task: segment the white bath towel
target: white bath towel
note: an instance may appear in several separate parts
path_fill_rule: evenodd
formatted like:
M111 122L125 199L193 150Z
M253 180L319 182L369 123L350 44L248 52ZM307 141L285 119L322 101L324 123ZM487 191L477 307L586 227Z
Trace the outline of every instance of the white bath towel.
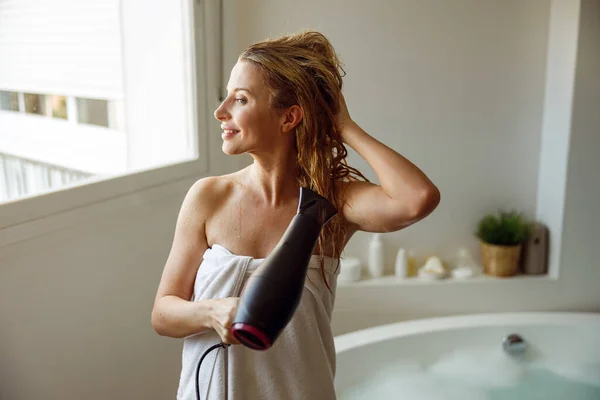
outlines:
M310 262L304 289L299 306L291 320L272 347L265 351L251 350L242 345L233 345L226 349L221 348L211 351L202 362L200 373L200 394L202 400L271 400L331 400L336 398L334 388L335 364L335 352L333 336L330 325L337 281L337 260L325 257L326 278L331 290L327 288L321 275L318 256L312 256ZM247 279L263 260L234 254L222 246L216 245L206 251L195 280L193 300L197 301L212 298L238 297ZM177 396L177 400L195 400L195 376L197 364L203 352L211 346L220 342L220 338L214 330L184 338L182 357L182 368Z

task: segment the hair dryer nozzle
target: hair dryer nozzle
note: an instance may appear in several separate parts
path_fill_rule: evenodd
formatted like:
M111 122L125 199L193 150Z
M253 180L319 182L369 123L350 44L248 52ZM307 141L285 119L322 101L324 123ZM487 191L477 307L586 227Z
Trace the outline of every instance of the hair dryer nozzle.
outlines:
M247 347L256 350L265 350L271 347L272 343L268 336L265 333L251 325L244 323L236 323L232 325L232 334L234 338Z

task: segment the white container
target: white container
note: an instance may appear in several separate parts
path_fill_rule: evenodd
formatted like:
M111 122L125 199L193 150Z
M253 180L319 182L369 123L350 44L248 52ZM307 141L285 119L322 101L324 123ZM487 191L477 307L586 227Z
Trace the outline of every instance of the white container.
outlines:
M404 279L408 277L408 258L406 250L404 248L400 248L397 253L395 264L395 276L399 277Z
M380 233L374 233L371 240L369 244L368 255L368 269L370 273L371 277L376 278L383 276L384 272L384 251Z
M452 277L456 279L468 279L480 274L479 268L475 263L469 252L466 248L460 248L457 253L457 263L456 267L452 270Z
M350 257L348 258L342 258L340 261L340 272L338 276L338 282L355 282L361 280L361 263L359 259Z

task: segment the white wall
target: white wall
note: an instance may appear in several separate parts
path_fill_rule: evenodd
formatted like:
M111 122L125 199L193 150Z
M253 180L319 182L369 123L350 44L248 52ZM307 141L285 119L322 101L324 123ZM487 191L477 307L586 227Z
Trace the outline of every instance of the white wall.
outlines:
M563 229L569 146L571 131L572 108L577 56L577 45L579 33L579 19L580 7L578 1L567 2L559 0L552 0L546 73L546 81L542 133L539 155L539 172L537 186L537 196L536 219L546 224L551 232L551 243L549 253L549 274L555 278L560 275L561 248Z
M340 26L345 22L352 41L346 42L340 31L332 38L347 60L350 105L356 118L385 142L402 149L441 185L444 205L427 221L392 239L405 242L435 234L427 245L452 247L454 234L466 237L469 218L496 202L513 203L534 211L536 174L532 170L522 175L514 164L535 168L537 161L524 161L526 149L538 150L543 82L536 81L543 72L544 34L548 20L548 3L526 2L481 2L476 0L431 8L416 2L405 10L413 19L379 22L370 14L376 7L362 8L363 2L355 1L312 8L310 3L297 9L291 2L285 10L272 1L283 17L333 19ZM157 336L151 329L149 312L171 241L175 219L182 199L192 180L182 180L49 218L0 230L0 399L160 399L174 398L180 366L181 341ZM600 91L595 73L600 69L600 53L597 46L600 29L598 0L583 1L570 150L560 279L554 280L512 281L339 289L334 320L335 333L393 320L460 313L512 310L600 310L600 266L594 251L597 246L596 228L600 222L595 206L600 203L598 146L600 123L597 108ZM434 86L426 86L427 95L411 80L403 81L415 103L394 95L380 77L384 71L393 69L388 61L399 55L387 54L384 63L365 65L348 60L361 58L356 48L367 49L365 41L352 31L373 36L363 26L356 26L361 15L374 30L392 31L430 25L427 15L448 28L440 38L466 54L476 46L461 47L463 41L481 39L504 57L482 48L476 66L489 69L483 74L464 60L465 75L457 65L449 65L447 79L438 63L444 60L425 47L419 58L441 88L439 96ZM512 175L502 174L496 190L478 170L493 170L488 164L462 165L468 156L512 169L516 188L508 182ZM249 6L241 5L240 18L255 18L257 25L272 21L272 14L260 18L252 8L266 3L254 2ZM469 26L465 16L472 13L480 18L472 36L452 32L455 28ZM413 38L415 49L419 41L434 46L435 39L423 32ZM471 139L466 150L454 142L451 135ZM518 155L507 164L495 157L517 151ZM504 26L491 43L489 26ZM425 84L425 78L413 64L413 79ZM500 149L482 154L482 149L496 140ZM504 85L496 85L483 79L486 75L498 77ZM398 125L398 136L384 133L384 128ZM52 234L39 229L50 222L57 226ZM380 100L361 104L362 90L372 99ZM383 106L369 114L365 105L371 103ZM488 99L496 107L490 110L481 105ZM473 210L458 207L462 198ZM463 19L455 26L450 18ZM435 138L440 144L429 149ZM459 98L445 95L449 90ZM490 18L481 18L490 9ZM246 30L253 22L243 22ZM367 85L365 76L375 82ZM427 104L429 112L419 111ZM387 12L377 16L388 19ZM377 73L366 74L369 67Z
M473 233L478 217L499 207L515 208L533 217L536 206L538 165L544 93L549 7L549 1L530 1L458 0L450 2L435 0L309 1L254 0L238 2L238 43L240 50L252 42L305 28L317 29L329 37L346 67L345 92L351 115L366 131L415 162L440 188L442 199L438 209L426 220L403 231L384 235L390 270L395 252L400 245L410 247L423 256L434 253L451 260L459 247L466 246L477 251ZM347 256L357 256L366 261L367 234L358 234L348 247ZM349 162L377 182L376 176L365 162L352 151Z
M571 130L563 237L560 293L571 298L569 307L600 311L600 261L598 257L600 216L597 209L600 204L600 114L600 80L598 76L600 69L600 0L583 0L581 4L579 38Z
M175 219L184 194L193 181L186 180L158 187L71 212L71 223L52 233L6 245L0 238L0 399L13 400L45 399L49 400L160 399L174 399L180 366L181 341L158 336L151 327L150 320L152 306L163 265L170 247ZM43 219L22 228L33 231L49 222ZM19 229L13 227L13 235L18 235Z
M568 151L568 162L566 170L566 193L561 193L562 184L560 180L545 194L564 196L564 219L559 223L564 227L561 233L562 242L552 244L560 247L560 272L558 279L536 278L529 280L509 280L426 285L409 284L401 286L375 287L343 287L339 289L333 325L338 333L398 320L478 312L488 312L542 310L600 311L600 292L597 285L600 280L600 263L595 251L598 246L597 229L600 219L596 209L600 201L600 179L597 173L600 167L597 151L600 147L598 105L600 101L600 85L597 78L597 72L600 68L600 52L597 47L600 30L600 2L596 0L583 0L578 14L582 18L577 28L578 43L574 85L563 94L569 98L572 90L573 103L563 103L564 107L573 108L568 123L570 139L562 142L566 144L570 142L570 148L562 147L562 151ZM549 164L567 160L561 156L562 152L555 152L556 157L548 159ZM566 4L557 0L552 7ZM549 169L559 170L563 168L550 165ZM553 74L561 80L565 76ZM552 102L550 106L555 106L561 102ZM553 82L549 82L549 87L556 87ZM566 77L573 73L565 70ZM572 7L580 7L574 1ZM563 210L554 210L562 215ZM570 51L562 55L567 58ZM554 199L548 199L555 204Z

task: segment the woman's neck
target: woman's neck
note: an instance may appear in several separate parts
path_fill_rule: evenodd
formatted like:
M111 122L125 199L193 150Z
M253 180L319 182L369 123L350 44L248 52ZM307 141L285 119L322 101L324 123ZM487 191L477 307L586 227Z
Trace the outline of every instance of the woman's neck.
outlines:
M275 206L285 203L291 199L297 199L299 195L298 172L298 166L295 156L271 158L265 161L255 157L252 165L248 167L248 174L254 188L260 197L264 199L265 203Z

